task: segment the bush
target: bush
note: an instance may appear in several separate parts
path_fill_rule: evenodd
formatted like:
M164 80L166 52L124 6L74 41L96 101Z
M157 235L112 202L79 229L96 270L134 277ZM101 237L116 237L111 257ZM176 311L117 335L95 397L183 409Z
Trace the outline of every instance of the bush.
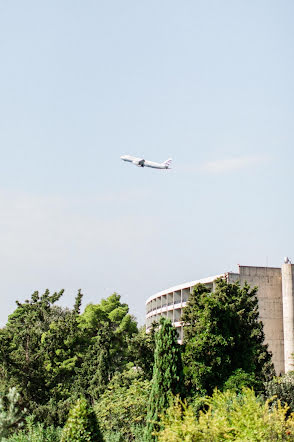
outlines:
M242 392L243 388L247 387L250 388L258 388L259 384L256 380L254 373L248 373L241 369L236 369L233 373L224 384L223 390L230 390L238 392Z
M105 442L125 442L125 439L123 433L116 431L108 431L104 433L103 432L103 437Z
M64 428L62 432L61 442L102 442L103 438L100 431L96 416L94 412L88 404L86 400L83 398L78 400L75 406L71 410L68 418Z
M150 393L150 382L140 378L140 374L132 369L113 378L104 394L101 397L94 407L95 412L99 421L102 432L109 438L113 438L113 432L121 435L123 441L128 440L133 440L135 436L134 432L146 424L147 403ZM115 441L120 441L120 439L108 439Z
M9 389L9 392L6 394L2 394L0 398L0 440L2 440L14 431L19 428L23 425L24 415L25 410L23 411L19 408L19 404L20 396L15 387Z
M272 381L265 383L265 394L268 399L275 396L274 404L278 400L284 405L288 404L290 412L294 412L294 373L293 371L279 377L275 377Z
M22 430L10 437L7 441L12 442L59 442L61 435L61 428L55 428L54 426L50 426L45 428L43 423L34 423L34 420L32 416L29 416L26 421L27 424L25 429Z
M164 428L157 434L159 442L170 441L168 442L219 441L224 440L265 442L265 441L294 440L294 416L292 415L287 419L288 406L283 406L279 403L274 407L271 408L269 400L265 402L256 396L253 390L244 388L242 394L227 390L224 392L214 391L213 396L207 399L208 410L200 412L198 420L196 419L191 406L188 406L177 398L172 405L162 417L161 422Z
M74 392L71 396L65 399L59 399L59 401L56 397L52 397L44 404L35 404L35 407L32 408L34 417L36 421L44 423L45 427L52 426L58 426L62 427L64 426L70 411L72 409L79 397L79 395Z
M145 427L140 425L135 425L137 426L133 426L130 428L131 436L130 434L130 439L126 438L126 434L120 431L107 431L103 433L104 442L125 442L128 440L139 442L146 442L145 435L144 437Z
M161 415L161 424L162 430L156 433L159 442L161 441L164 442L168 441L171 442L176 442L189 441L189 442L201 440L199 437L201 435L198 427L196 418L191 405L187 406L186 402L182 402L178 397L176 397L173 404L166 410L165 414Z

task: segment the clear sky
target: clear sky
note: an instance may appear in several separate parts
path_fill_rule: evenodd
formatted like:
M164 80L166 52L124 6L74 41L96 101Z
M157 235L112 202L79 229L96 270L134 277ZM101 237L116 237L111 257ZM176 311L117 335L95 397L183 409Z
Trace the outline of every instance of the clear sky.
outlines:
M23 301L35 290L66 290L62 303L71 307L77 289L83 288L85 304L98 301L117 290L141 324L144 320L145 301L151 294L176 284L236 269L238 264L280 266L285 255L294 256L294 209L293 205L294 123L294 2L290 0L182 0L121 1L117 0L60 0L40 1L0 0L0 262L1 300L0 323L5 324L8 314L14 310L16 299ZM155 161L173 158L173 170L165 171L138 168L119 159L121 154L129 154Z

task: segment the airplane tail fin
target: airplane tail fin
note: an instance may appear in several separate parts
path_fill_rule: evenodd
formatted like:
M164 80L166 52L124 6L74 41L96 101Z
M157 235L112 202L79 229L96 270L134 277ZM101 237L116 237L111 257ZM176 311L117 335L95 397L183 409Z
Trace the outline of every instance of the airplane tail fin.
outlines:
M169 167L172 161L171 157L170 159L169 159L163 162L165 163L163 163L166 167L167 165L167 169Z

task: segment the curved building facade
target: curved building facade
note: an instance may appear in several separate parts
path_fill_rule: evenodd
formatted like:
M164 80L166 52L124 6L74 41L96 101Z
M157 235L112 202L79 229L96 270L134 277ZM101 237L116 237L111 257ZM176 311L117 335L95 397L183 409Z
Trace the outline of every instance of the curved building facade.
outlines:
M212 292L213 290L216 279L220 278L224 278L229 282L237 281L239 275L230 272L228 273L222 274L181 284L162 291L148 298L146 302L146 330L148 332L152 323L158 321L163 316L169 318L177 329L179 342L182 343L183 337L183 324L181 320L182 309L185 307L189 297L193 290L196 284L201 283L207 286Z
M152 322L159 320L162 316L170 318L178 333L178 337L180 344L183 340L184 326L181 320L182 311L185 306L194 287L197 283L201 283L205 285L213 292L216 279L223 278L229 283L240 281L241 286L247 282L251 287L258 286L259 314L264 326L265 341L268 345L269 349L272 353L274 366L277 374L283 373L293 368L294 364L292 356L294 352L294 340L293 336L294 324L294 266L290 262L284 264L282 268L243 266L239 266L239 272L235 273L229 272L181 284L161 291L149 297L146 302L146 328L148 333ZM285 355L284 352L284 341L285 343Z

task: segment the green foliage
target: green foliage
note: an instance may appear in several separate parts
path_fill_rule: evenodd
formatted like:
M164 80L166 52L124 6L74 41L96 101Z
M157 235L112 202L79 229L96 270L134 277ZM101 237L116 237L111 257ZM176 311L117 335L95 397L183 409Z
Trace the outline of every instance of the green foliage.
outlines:
M125 442L128 440L139 442L145 442L145 438L144 433L145 427L140 425L134 425L136 426L131 426L130 430L132 435L130 439L126 439L126 435L123 432L115 430L116 431L109 431L103 432L104 442Z
M153 440L153 432L158 426L159 416L162 411L169 406L171 396L182 392L183 378L181 354L180 346L177 342L178 339L176 330L172 325L170 320L163 318L160 321L160 327L156 334L155 340L156 344L154 359L154 366L152 382L152 387L148 407L146 434L146 440Z
M90 304L80 315L82 295L79 290L72 310L55 306L64 291L50 295L48 289L42 296L36 291L26 303L17 303L17 309L9 318L7 325L0 332L0 391L4 393L12 385L22 392L21 407L19 395L12 389L8 395L0 395L0 434L3 441L6 436L15 442L64 441L101 441L118 442L132 440L148 442L155 439L172 441L215 440L267 440L271 431L276 440L289 440L293 433L294 417L286 418L294 407L293 384L293 373L266 383L265 388L269 398L273 393L278 397L270 402L262 403L247 386L253 386L260 390L264 381L270 379L273 372L270 355L265 345L262 324L258 320L258 309L256 290L219 280L213 294L203 285L196 286L183 315L185 326L185 346L179 346L177 333L169 320L162 318L159 325L155 323L148 335L143 327L138 333L137 325L128 308L116 293L94 305ZM34 424L32 418L28 418L26 428L18 430L24 420L21 410L26 406L39 422ZM189 405L182 402L183 387L192 388ZM212 398L204 399L203 393L211 392L216 385L225 392L214 392ZM187 379L184 383L181 353L183 349ZM79 397L86 397L95 407L95 414L85 399ZM68 419L62 432L56 425L63 425L68 414ZM179 396L169 409L171 397ZM103 436L98 425L99 420Z
M115 373L123 371L131 359L130 352L128 348L128 341L138 332L137 325L133 317L128 313L129 309L127 305L120 302L120 296L115 293L96 305L91 304L86 307L84 312L79 318L79 327L83 331L84 343L84 350L83 361L80 368L77 371L77 380L76 387L80 393L85 393L94 400L98 399Z
M179 397L175 397L171 402L170 406L161 416L161 429L156 433L158 441L167 442L165 441L174 442L192 442L200 440L200 433L194 412L192 406L187 406L186 402L182 402Z
M93 400L97 400L105 390L110 379L112 371L116 368L112 363L111 359L112 339L112 332L108 328L106 324L104 324L97 330L96 335L92 337L88 337L84 333L84 339L88 344L85 348L83 356L83 360L80 368L78 368L77 373L76 383L75 387L80 394L85 394ZM120 350L123 351L124 347Z
M243 389L242 395L232 391L220 392L216 390L210 398L207 398L207 404L208 410L200 412L200 416L197 420L193 413L192 407L183 403L177 398L161 419L162 427L157 436L159 442L180 442L185 441L189 442L200 441L210 442L228 440L243 442L248 441L264 442L268 441L289 440L294 440L294 416L292 415L287 419L288 408L284 407L279 404L272 409L269 402L264 402L259 398L257 398L253 390L249 389Z
M129 308L127 304L120 302L120 295L114 293L106 299L102 299L101 303L96 305L90 304L86 307L84 313L80 315L79 322L81 328L88 331L92 334L96 332L103 324L107 323L114 332L119 335L120 334L125 333L124 339L133 334L138 332L136 323L133 317L129 313Z
M102 442L103 438L100 431L96 416L93 410L89 406L85 398L83 398L78 400L76 404L70 411L68 419L62 432L61 442Z
M152 323L149 333L146 333L146 326L142 326L138 333L133 335L129 341L129 349L131 358L137 367L143 370L146 379L150 380L152 379L154 362L155 340L155 333L159 323Z
M48 391L47 401L44 403L40 403L35 407L34 412L37 418L49 424L55 424L63 425L69 410L79 395L75 392L75 383L76 373L83 361L83 337L78 324L79 311L81 302L82 295L79 290L76 298L73 310L63 309L60 315L52 320L47 331L42 334L41 341L41 345L43 360L44 377Z
M15 387L9 389L8 393L6 395L2 394L0 398L0 440L8 436L11 432L16 430L20 428L23 424L24 414L26 410L22 411L19 406L20 396Z
M268 399L273 397L275 398L273 402L275 403L279 401L284 405L288 405L291 412L294 412L294 370L282 376L276 377L272 380L266 383L265 384L265 394Z
M258 382L257 382L254 374L252 373L246 373L244 370L240 369L236 369L232 374L227 380L224 384L223 389L224 390L230 390L240 392L242 391L244 387L251 387L257 386L258 388Z
M241 288L238 283L230 284L220 278L217 282L215 291L211 293L207 287L201 284L197 284L183 312L182 319L185 323L184 334L185 351L183 356L186 376L194 394L204 395L211 392L216 387L222 389L231 376L240 377L243 372L248 374L245 384L251 379L254 385L261 389L264 381L270 379L274 374L271 356L264 342L263 326L258 317L258 301L256 297L257 288L252 289L247 285Z
M103 433L104 442L125 442L124 434L119 431L107 431Z
M32 410L37 421L44 423L47 427L48 425L59 426L63 426L70 410L78 398L78 394L72 393L69 397L63 400L59 398L53 397L49 397L49 399L46 403L42 404L36 404Z
M36 415L42 410L40 418L49 416L47 423L50 423L50 418L54 423L57 419L51 414L52 409L47 406L50 401L56 403L69 398L74 370L78 360L76 347L77 333L77 326L76 319L82 295L78 293L74 310L63 309L54 305L62 297L63 291L51 295L47 289L42 296L37 291L24 303L17 302L17 308L13 314L9 316L8 323L0 332L0 368L1 382L7 386L16 386L18 390L22 392L23 401L28 410Z
M34 418L30 415L26 420L26 428L12 435L6 442L59 442L61 435L61 428L52 426L45 427L43 423L34 423Z
M81 394L95 401L102 394L113 375L124 370L131 359L128 343L137 332L136 322L128 312L128 306L120 302L120 295L114 294L99 304L87 306L84 313L80 314L82 295L79 290L72 310L62 308L55 305L62 295L63 291L50 295L48 290L40 296L37 291L24 303L17 303L17 309L9 318L7 325L0 332L0 381L4 388L15 386L22 392L23 401L29 412L34 414L36 418L47 425L63 425L70 409Z
M117 374L110 382L107 389L96 404L94 408L100 424L101 429L103 433L108 432L119 432L125 440L133 440L134 436L133 429L145 425L146 421L147 405L151 387L149 381L143 379L140 373L136 369L133 368L121 374Z
M62 292L51 296L47 290L41 297L37 291L32 295L31 299L22 304L17 301L17 308L13 314L9 316L8 322L5 328L0 331L0 358L2 382L9 386L14 385L23 393L24 399L28 404L33 398L41 399L44 395L44 391L41 387L41 384L44 389L43 362L43 354L41 348L41 338L43 333L49 329L49 325L53 316L58 316L59 312L57 308L52 311L51 307L61 296Z

